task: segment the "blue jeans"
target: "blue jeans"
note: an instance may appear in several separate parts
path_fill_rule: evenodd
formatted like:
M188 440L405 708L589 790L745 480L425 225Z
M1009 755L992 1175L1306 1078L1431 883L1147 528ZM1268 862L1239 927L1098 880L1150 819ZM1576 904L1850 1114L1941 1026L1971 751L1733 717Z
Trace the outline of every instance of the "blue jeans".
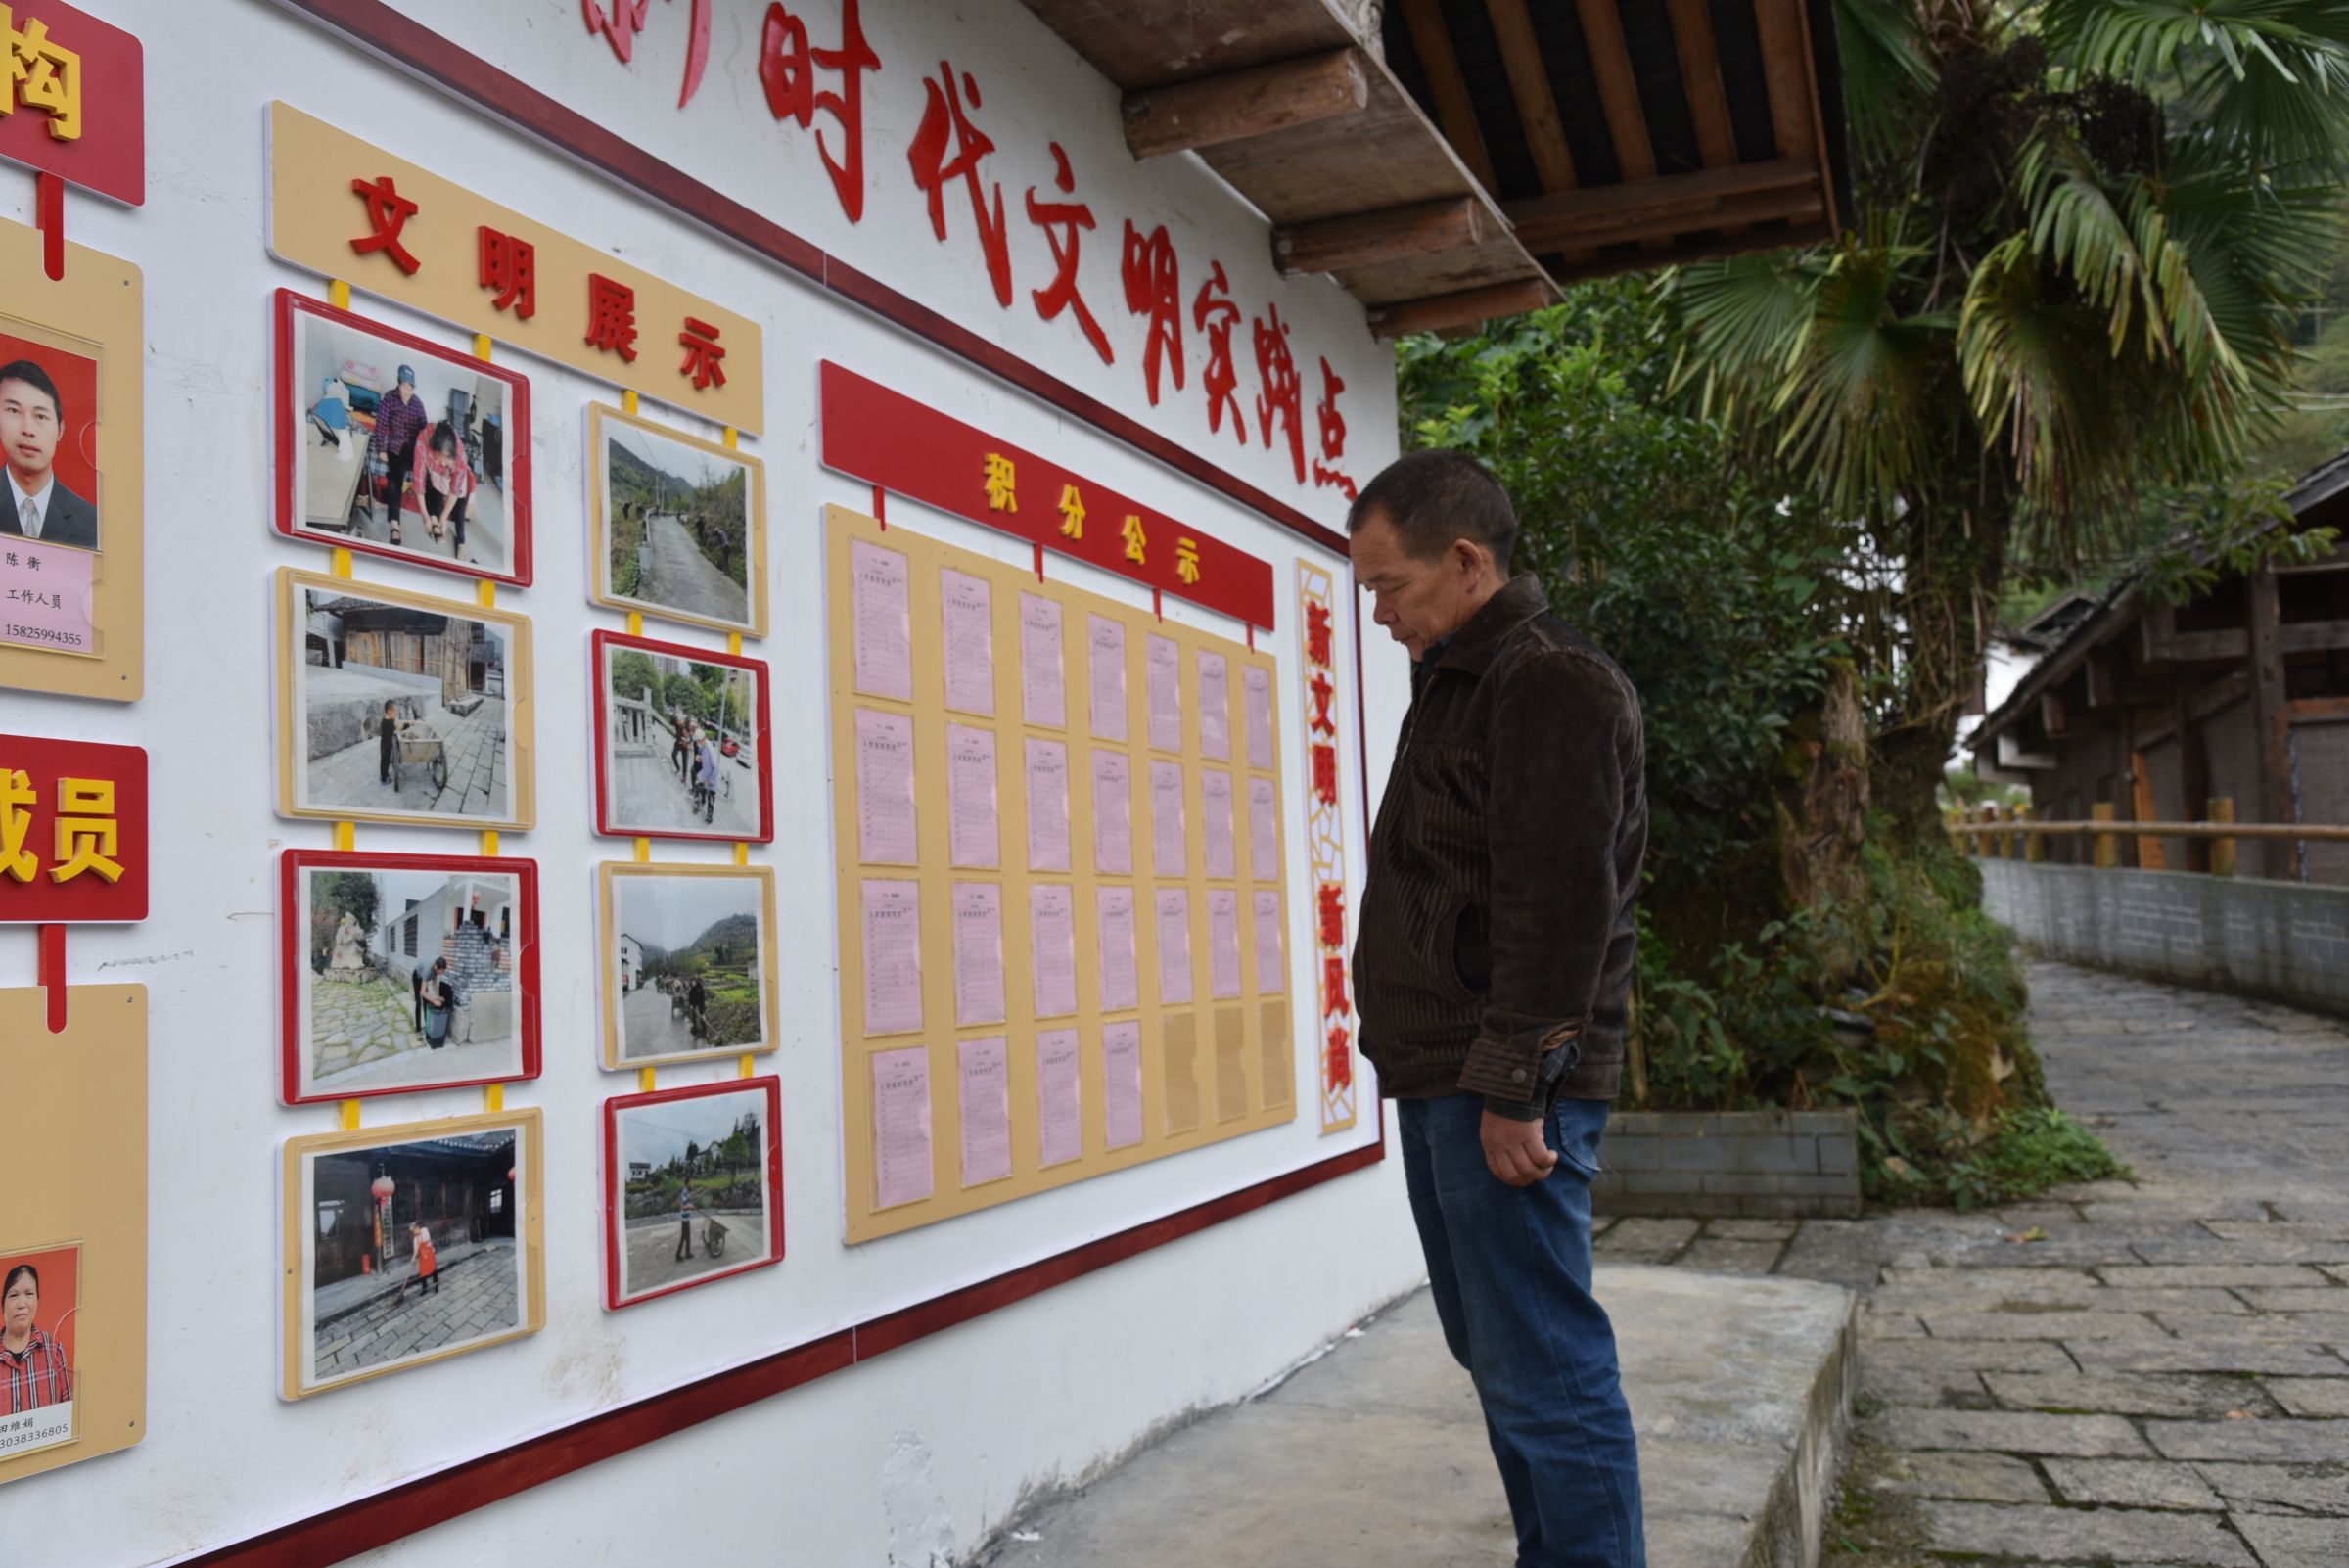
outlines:
M1605 1102L1558 1099L1543 1120L1545 1139L1560 1161L1547 1177L1522 1189L1504 1184L1488 1170L1480 1140L1481 1095L1400 1100L1398 1122L1407 1189L1430 1272L1432 1293L1450 1350L1474 1379L1517 1533L1517 1568L1645 1568L1636 1450L1609 1318L1591 1294L1592 1246L1589 1187L1608 1112Z

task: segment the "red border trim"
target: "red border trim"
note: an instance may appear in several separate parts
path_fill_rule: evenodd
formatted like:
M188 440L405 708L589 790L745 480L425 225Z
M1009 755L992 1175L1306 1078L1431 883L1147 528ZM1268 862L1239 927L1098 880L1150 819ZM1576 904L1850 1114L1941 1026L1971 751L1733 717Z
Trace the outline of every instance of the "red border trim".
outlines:
M406 563L420 568L522 587L530 586L533 580L530 383L527 376L282 287L275 292L273 363L276 384L272 435L276 531L287 537ZM502 574L469 566L423 550L354 539L308 528L296 514L294 442L301 423L295 389L300 383L294 366L294 333L297 315L310 316L380 339L407 351L455 365L506 384L509 395L507 448L508 484L503 492L509 505L514 571Z
M760 660L599 628L591 637L591 668L594 792L597 834L609 837L761 843L771 843L774 836L773 782L768 665ZM694 662L729 666L754 671L757 682L759 830L755 835L626 826L614 823L608 764L609 714L606 667L609 654L617 646Z
M780 1079L771 1076L731 1080L615 1097L604 1101L602 1152L605 1257L605 1307L616 1311L782 1263L785 1253L785 1214L780 1132ZM620 1200L619 1121L623 1112L645 1106L748 1092L764 1094L767 1135L765 1157L769 1219L768 1257L710 1272L659 1288L623 1297L621 1285L622 1235L624 1205Z
M698 1424L794 1389L1115 1264L1376 1163L1386 1154L1381 1140L955 1291L601 1413L183 1562L182 1568L325 1568Z
M537 862L529 858L408 854L288 849L279 857L279 1004L281 1072L280 1100L285 1106L367 1098L537 1079L542 1073L542 1031L539 957L539 911ZM522 1048L522 1072L514 1075L440 1080L411 1084L303 1095L300 1091L301 1054L299 986L303 968L299 879L304 871L315 869L473 872L515 876L520 908L515 968Z
M1300 510L1213 464L1186 447L864 273L442 37L380 0L278 0L284 7L311 16L389 62L445 90L460 103L530 134L664 207L668 207L905 330L1134 447L1328 550L1347 554L1347 539Z

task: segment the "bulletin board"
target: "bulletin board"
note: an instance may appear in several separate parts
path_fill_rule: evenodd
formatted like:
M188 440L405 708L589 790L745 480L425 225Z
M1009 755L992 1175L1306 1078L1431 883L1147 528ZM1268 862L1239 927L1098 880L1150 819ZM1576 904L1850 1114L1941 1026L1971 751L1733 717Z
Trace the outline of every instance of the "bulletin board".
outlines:
M1298 1112L1286 947L1267 978L1257 950L1256 897L1270 896L1275 946L1288 931L1276 668L1269 656L1123 603L835 506L827 509L826 556L835 828L841 941L840 992L848 1240L883 1237L1294 1120ZM918 888L919 1029L894 1030L867 1019L867 884ZM954 863L948 727L993 736L996 868ZM902 559L906 681L859 677L857 546ZM859 717L911 739L912 844L871 857ZM956 978L958 888L992 889L999 924L1002 1017L961 1022ZM1065 749L1068 870L1031 870L1026 751L1031 741ZM925 1067L930 1170L926 1195L906 1198L903 1169L891 1172L894 1201L884 1203L882 1089L917 1100ZM1066 889L1074 940L1075 1009L1037 1016L1036 898ZM1037 722L1025 698L1024 668L1049 641L1029 636L1025 599L1058 607L1062 723ZM1106 890L1131 893L1135 1005L1105 1008L1100 896ZM1125 740L1095 738L1091 617L1123 628ZM1099 870L1095 754L1125 759L1130 873ZM978 1093L1007 1095L1009 1152L965 1185L964 1063ZM991 678L974 705L970 623L949 656L945 573L984 582ZM1158 874L1151 764L1180 767L1184 832L1180 874ZM1185 895L1191 999L1169 1002L1162 984L1159 894ZM1150 649L1158 639L1177 651L1179 744L1153 744ZM1066 1093L1066 1031L1075 1031L1078 1147L1047 1150L1043 1095ZM1209 877L1206 785L1215 773L1230 777L1230 874ZM1224 761L1203 744L1201 659L1224 662ZM1211 899L1236 900L1238 985L1220 984ZM1113 1136L1109 1074L1128 1071L1130 1034L1138 1033L1140 1127L1122 1096ZM1250 784L1270 786L1270 854L1258 853L1248 807ZM1247 691L1265 691L1253 747ZM948 669L964 689L950 705Z

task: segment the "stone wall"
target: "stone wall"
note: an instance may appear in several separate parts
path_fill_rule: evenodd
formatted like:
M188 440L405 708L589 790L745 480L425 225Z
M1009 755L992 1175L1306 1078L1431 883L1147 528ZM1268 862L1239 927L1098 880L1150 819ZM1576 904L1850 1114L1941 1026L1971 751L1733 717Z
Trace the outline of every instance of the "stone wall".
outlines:
M1622 1112L1610 1117L1601 1151L1601 1174L1591 1188L1597 1214L1792 1218L1857 1215L1862 1205L1855 1114L1847 1110L1820 1112L1690 1113Z
M2349 888L2174 872L2108 870L1995 858L1982 860L1985 907L2035 950L2050 957L2214 990L2247 993L2335 1014L2349 1014Z

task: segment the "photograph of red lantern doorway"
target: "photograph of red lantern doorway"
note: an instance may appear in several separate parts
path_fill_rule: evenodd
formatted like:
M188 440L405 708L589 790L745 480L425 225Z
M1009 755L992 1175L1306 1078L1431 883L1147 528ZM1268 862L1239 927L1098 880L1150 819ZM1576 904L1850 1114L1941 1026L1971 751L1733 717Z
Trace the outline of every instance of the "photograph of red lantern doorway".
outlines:
M474 1118L387 1130L290 1142L288 1155L300 1190L301 1257L289 1259L300 1301L289 1316L289 1395L305 1394L528 1332L543 1318L535 1298L535 1241L522 1201L532 1159L524 1150L537 1124L535 1112L513 1118Z

